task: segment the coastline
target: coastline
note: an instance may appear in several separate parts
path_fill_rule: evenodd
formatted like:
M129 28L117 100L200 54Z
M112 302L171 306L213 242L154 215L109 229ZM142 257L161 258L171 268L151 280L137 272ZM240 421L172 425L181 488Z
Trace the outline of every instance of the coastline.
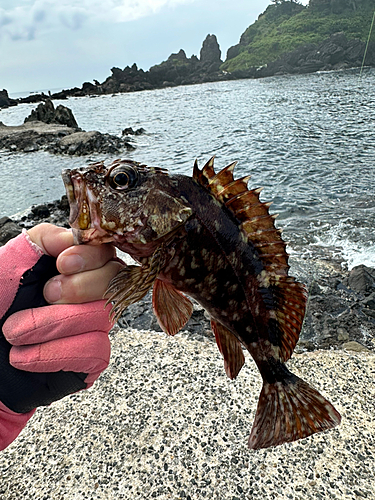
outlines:
M315 500L322 497L349 500L375 497L373 469L375 463L373 414L375 354L344 351L319 351L294 355L288 363L290 369L320 390L342 412L343 422L336 429L295 442L266 450L248 451L247 442L261 385L261 377L246 353L246 363L235 382L226 378L218 348L207 339L192 340L183 333L172 338L152 332L116 328L111 331L112 355L109 367L90 390L75 394L48 407L39 409L16 441L0 454L0 494L4 500L41 498L60 499L143 499L147 498L200 500L207 497L214 500L265 499Z

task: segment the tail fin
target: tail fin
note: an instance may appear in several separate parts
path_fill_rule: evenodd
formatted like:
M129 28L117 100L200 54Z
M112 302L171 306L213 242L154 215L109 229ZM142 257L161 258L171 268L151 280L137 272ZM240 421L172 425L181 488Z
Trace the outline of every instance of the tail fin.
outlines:
M250 449L260 449L279 445L287 442L291 442L334 427L340 423L341 417L334 407L317 391L311 387L306 382L294 376L286 382L277 382L272 384L265 382L260 395L254 422L248 443Z

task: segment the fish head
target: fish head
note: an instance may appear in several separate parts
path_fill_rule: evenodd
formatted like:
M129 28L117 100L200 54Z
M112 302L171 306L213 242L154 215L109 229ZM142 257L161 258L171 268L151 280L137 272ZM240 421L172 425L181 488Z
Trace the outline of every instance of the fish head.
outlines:
M151 168L131 160L116 160L107 166L101 161L76 169L64 170L62 174L70 207L69 223L73 229L75 243L85 243L98 244L110 242L123 249L130 245L144 247L148 245L155 248L155 243L160 242L188 219L192 213L192 209L183 201L175 187L173 176L169 176L166 170L158 168Z

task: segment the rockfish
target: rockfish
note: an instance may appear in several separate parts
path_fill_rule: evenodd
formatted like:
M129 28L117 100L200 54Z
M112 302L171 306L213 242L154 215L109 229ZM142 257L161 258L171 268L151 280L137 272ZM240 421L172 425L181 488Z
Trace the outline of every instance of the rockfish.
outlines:
M167 334L174 335L183 327L192 314L193 306L187 295L199 302L210 315L212 329L223 358L226 373L231 380L237 376L244 362L242 345L250 352L262 376L263 384L248 444L251 449L265 448L296 440L339 425L341 417L332 405L318 392L288 370L285 363L291 356L299 337L304 317L307 295L305 287L288 274L288 257L285 244L268 210L270 204L259 200L260 189L249 190L247 186L250 176L235 180L233 174L236 161L215 174L212 157L200 171L196 161L192 178L182 175L170 175L163 168L150 168L135 161L117 160L106 167L102 161L62 173L70 206L70 221L77 243L111 243L134 258L140 264L125 266L111 282L106 295L114 305L114 314L117 319L127 306L141 299L153 287L153 309L160 325Z

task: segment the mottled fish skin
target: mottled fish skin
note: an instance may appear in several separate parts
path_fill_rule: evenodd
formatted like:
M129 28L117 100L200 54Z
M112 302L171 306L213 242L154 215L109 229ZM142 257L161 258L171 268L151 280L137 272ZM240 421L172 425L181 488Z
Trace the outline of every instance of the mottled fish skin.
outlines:
M117 160L107 167L101 162L63 174L71 209L70 219L77 243L100 243L110 241L142 265L125 267L111 284L108 292L109 300L114 301L114 313L117 317L130 304L140 299L153 285L153 307L159 323L168 334L173 335L186 323L192 312L192 306L185 294L197 300L211 316L211 323L219 349L223 356L226 373L231 379L236 377L244 362L241 345L245 346L255 360L263 379L263 386L249 442L249 448L258 449L293 441L335 426L340 422L340 415L329 402L314 389L290 372L284 364L291 356L301 330L306 304L306 290L289 275L285 245L268 212L269 205L259 200L259 190L247 190L248 177L235 181L232 174L235 164L231 164L216 175L212 158L201 171L195 164L193 178L181 175L168 175L164 169L153 169L129 160Z

